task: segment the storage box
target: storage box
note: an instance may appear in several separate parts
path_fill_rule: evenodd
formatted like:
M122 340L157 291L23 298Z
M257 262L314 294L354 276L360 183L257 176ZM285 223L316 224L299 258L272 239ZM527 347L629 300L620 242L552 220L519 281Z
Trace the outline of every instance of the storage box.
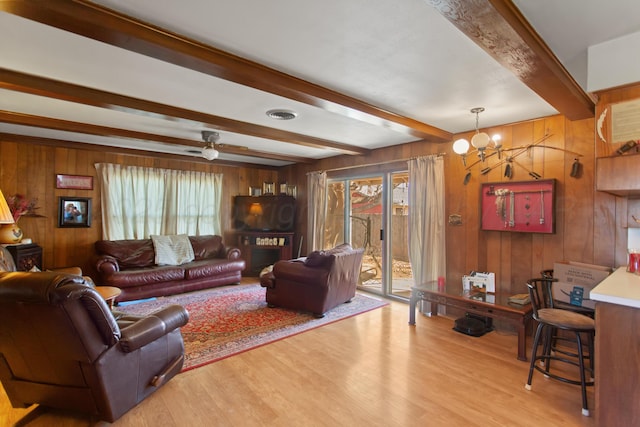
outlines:
M595 301L590 300L590 291L611 273L611 268L604 266L574 262L562 262L554 264L553 277L559 281L553 284L553 293L554 299L573 305L595 309Z

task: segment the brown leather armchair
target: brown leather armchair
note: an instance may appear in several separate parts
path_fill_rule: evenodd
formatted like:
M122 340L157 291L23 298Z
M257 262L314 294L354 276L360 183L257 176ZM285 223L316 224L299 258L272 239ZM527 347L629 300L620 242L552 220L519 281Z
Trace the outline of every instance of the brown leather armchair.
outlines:
M181 370L184 358L184 348L180 328L188 322L188 314L182 306L172 305L148 316L138 318L124 317L121 326L96 290L80 276L50 272L2 272L0 276L0 379L13 407L25 407L37 403L43 406L75 410L95 415L111 423L151 394Z
M346 243L329 250L323 251L315 251L304 258L292 260L282 260L275 263L271 271L261 275L260 280L261 285L266 288L266 301L270 307L280 307L312 312L316 317L323 317L327 311L343 303L348 302L354 297L359 277L364 249L354 249Z

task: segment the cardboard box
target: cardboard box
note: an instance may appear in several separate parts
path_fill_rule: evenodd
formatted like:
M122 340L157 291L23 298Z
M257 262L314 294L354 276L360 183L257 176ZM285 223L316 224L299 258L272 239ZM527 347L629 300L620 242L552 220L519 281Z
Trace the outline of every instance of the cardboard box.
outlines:
M554 264L553 277L559 281L553 284L553 295L554 299L573 305L595 309L595 301L590 300L590 291L611 273L611 268L604 266L574 262L562 262Z

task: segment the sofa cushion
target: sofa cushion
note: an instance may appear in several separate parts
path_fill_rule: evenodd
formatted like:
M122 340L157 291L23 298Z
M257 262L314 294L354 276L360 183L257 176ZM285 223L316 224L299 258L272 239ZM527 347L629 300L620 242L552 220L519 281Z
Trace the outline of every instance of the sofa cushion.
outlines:
M239 260L231 261L224 259L207 259L209 260L194 261L188 264L183 265L185 272L184 276L186 280L191 280L209 277L214 277L220 275L225 275L240 271L244 268L244 260Z
M212 258L225 258L225 256L222 252L224 251L224 245L221 236L215 235L204 235L200 236L188 236L194 252L194 259L196 260Z
M161 282L170 282L184 280L185 274L184 268L180 266L157 266L152 268L138 269L131 269L114 273L110 275L99 284L122 288L135 287L147 285L152 285Z
M116 259L121 269L140 268L155 266L155 255L153 245L151 239L143 239L139 240L101 240L94 243L98 254L108 255Z
M151 235L151 239L153 243L155 254L155 263L158 265L180 265L194 260L194 252L189 239L185 233L181 235Z

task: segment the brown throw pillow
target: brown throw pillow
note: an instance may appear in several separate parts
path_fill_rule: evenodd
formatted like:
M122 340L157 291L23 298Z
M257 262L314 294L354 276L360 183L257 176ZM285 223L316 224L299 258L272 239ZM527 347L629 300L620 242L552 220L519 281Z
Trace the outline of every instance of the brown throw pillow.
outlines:
M305 261L305 265L311 267L318 267L324 265L327 259L327 256L324 251L312 251L307 257Z

